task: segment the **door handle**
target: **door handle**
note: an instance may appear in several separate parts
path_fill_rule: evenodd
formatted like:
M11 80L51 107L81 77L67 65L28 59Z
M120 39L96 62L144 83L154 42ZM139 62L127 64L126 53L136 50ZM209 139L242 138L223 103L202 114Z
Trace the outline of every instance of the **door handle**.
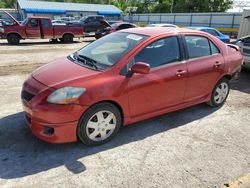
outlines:
M220 66L222 63L220 62L215 62L214 67L216 67L216 68Z
M184 70L178 70L176 73L177 76L180 77L184 74L186 74L188 72Z

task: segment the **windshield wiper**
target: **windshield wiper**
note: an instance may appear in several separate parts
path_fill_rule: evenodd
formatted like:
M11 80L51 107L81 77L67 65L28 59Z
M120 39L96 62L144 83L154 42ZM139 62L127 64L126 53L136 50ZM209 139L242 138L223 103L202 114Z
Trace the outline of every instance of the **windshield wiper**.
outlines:
M88 57L82 55L76 54L77 60L79 60L85 64L89 64L97 70L98 70L98 66L96 64L98 63L96 61Z

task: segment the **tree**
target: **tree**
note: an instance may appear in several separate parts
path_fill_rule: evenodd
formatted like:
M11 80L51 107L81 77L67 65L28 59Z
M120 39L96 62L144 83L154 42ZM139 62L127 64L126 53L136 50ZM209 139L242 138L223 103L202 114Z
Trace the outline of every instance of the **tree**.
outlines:
M233 3L232 0L174 0L173 11L174 12L180 13L183 12L224 12L229 9L230 9Z
M173 8L173 12L175 13L198 12L223 12L227 10L232 7L233 1L231 0L43 0L45 1L68 2L82 3L107 4L112 4L116 6L122 10L124 12L126 8L130 6L134 6L138 7L137 13L170 13L171 11L171 7ZM17 0L0 0L0 7L3 8L14 8L14 4Z
M14 4L16 3L16 0L0 0L0 8L14 8Z

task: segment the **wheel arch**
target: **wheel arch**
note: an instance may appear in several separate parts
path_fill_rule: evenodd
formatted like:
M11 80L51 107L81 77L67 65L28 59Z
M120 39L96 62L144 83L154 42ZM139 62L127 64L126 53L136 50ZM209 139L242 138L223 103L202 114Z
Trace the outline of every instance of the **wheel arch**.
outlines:
M232 78L232 75L228 74L225 75L220 79L225 78L229 80L233 79Z
M8 33L7 33L6 37L7 35L7 37L12 34L13 34L17 35L21 40L22 38L22 37L20 33L16 32L10 32Z
M113 100L102 100L104 101L99 101L95 103L90 106L89 107L89 108L97 104L104 103L110 103L117 107L117 108L119 111L121 115L122 125L124 122L124 112L121 105L117 102Z
M74 39L74 34L71 32L65 32L64 34L63 32L62 38L66 35L71 35Z

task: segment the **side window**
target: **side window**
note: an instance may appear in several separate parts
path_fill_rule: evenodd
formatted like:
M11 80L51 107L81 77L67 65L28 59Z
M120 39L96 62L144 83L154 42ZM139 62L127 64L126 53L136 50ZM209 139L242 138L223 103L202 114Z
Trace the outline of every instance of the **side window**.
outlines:
M216 54L220 53L220 51L210 40L211 54L214 55L212 54Z
M36 19L30 19L29 26L32 27L38 27L38 20Z
M210 46L209 41L207 38L199 36L185 36L185 40L187 45L188 53L189 58L196 58L205 56L209 56L211 54L210 50Z
M152 68L166 64L173 62L180 61L181 58L179 45L177 37L170 37L162 39L161 39L154 42L149 45L140 51L134 58L134 63L139 62L149 63L150 67Z
M50 27L50 23L49 19L42 19L42 26L45 28L49 28ZM60 20L59 23L62 23Z

